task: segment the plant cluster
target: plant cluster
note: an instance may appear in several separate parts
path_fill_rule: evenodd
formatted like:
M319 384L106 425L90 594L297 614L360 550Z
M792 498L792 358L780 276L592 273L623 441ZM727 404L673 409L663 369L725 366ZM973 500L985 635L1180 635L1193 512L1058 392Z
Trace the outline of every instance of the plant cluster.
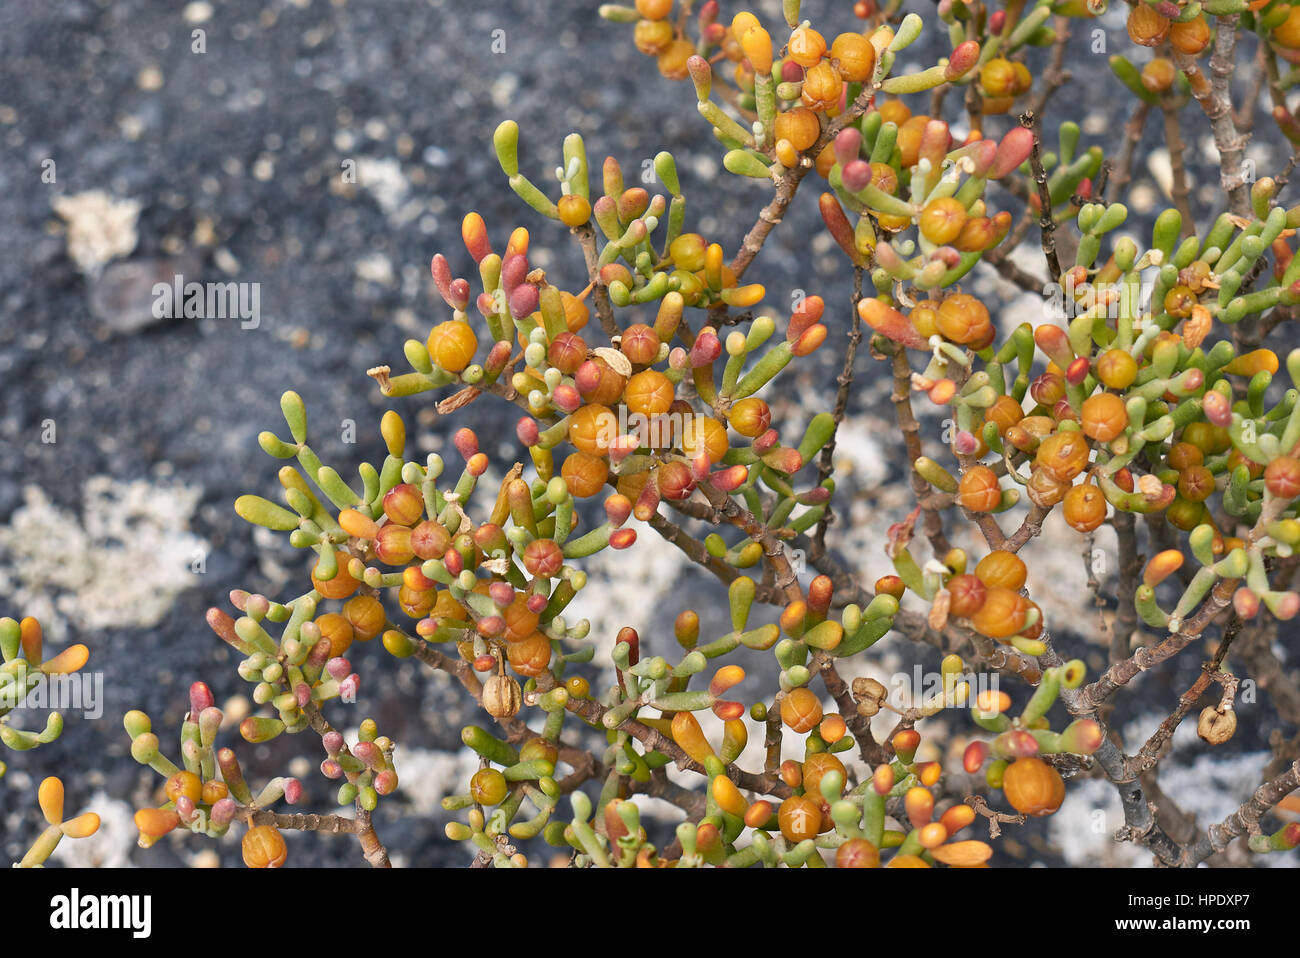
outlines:
M741 9L726 20L716 0L643 0L600 8L669 79L689 80L730 173L767 183L771 195L735 254L688 226L686 198L671 154L653 158L658 191L629 185L611 156L594 179L581 135L565 138L551 186L524 174L513 120L497 127L493 148L511 188L534 212L568 227L583 257L576 280L530 263L530 233L519 226L496 248L480 215L466 214L460 234L479 275L461 278L441 253L431 260L432 281L451 315L405 345L406 373L381 365L367 372L391 400L437 391L444 416L488 396L518 408L515 437L529 458L495 474L472 429L453 434L457 462L409 456L402 416L389 410L379 425L387 455L346 479L310 448L303 399L282 396L288 438L264 431L259 444L279 461L283 504L243 495L235 511L314 555L305 591L282 602L240 591L207 618L265 711L239 724L247 743L307 731L322 743L321 771L353 815L276 813L269 806L302 797L297 779L275 778L254 795L231 749L213 749L223 717L206 685L195 684L175 766L141 712L125 717L133 756L166 777L159 803L136 814L143 845L179 828L218 837L239 821L249 866L282 865L285 828L355 833L372 865L388 862L370 815L400 785L394 743L366 719L351 743L324 715L356 697L370 643L453 676L486 715L461 733L481 766L443 805L459 816L445 830L484 866L518 867L549 843L579 866L980 866L995 849L966 830L985 818L991 842L1005 825L1057 812L1072 777L1097 774L1118 786L1126 820L1119 836L1146 845L1162 864L1195 865L1244 834L1253 853L1295 848L1300 824L1265 833L1259 822L1300 783L1300 763L1291 755L1233 816L1189 842L1172 839L1137 779L1158 765L1178 725L1213 684L1223 691L1196 723L1207 744L1232 738L1239 678L1224 664L1234 645L1300 613L1294 582L1300 533L1300 355L1263 344L1300 304L1299 209L1278 202L1292 168L1249 182L1225 81L1237 32L1257 34L1281 132L1300 143L1276 62L1300 50L1300 9L1279 0L1133 3L1127 35L1158 55L1140 68L1122 54L1109 61L1142 110L1172 114L1194 100L1213 124L1228 209L1201 227L1182 192L1139 242L1106 185L1127 180L1134 144L1116 161L1067 120L1047 151L1039 114L1064 79L1060 61L1071 23L1103 12L1095 0L1012 0L1001 8L942 0L931 18L951 43L948 55L916 72L897 72L899 56L921 38L923 17L860 0L861 30L824 35L788 0L778 24ZM820 216L856 279L839 390L794 433L781 434L761 393L827 342L827 302L807 294L776 316L747 272L807 176L821 181ZM831 550L834 451L866 334L870 357L886 365L916 504L882 543L895 571L867 586ZM584 559L630 547L648 526L727 586L730 630L707 636L692 609L647 637L623 628L600 670L591 625L568 610L588 582ZM1119 581L1108 623L1110 664L1089 684L1024 556L1057 506L1087 554L1103 524L1116 531ZM1202 675L1140 751L1126 755L1108 723L1115 693L1208 635L1220 633ZM939 689L905 704L872 678L843 678L887 635L944 649ZM980 264L1052 302L1046 321L1000 331L997 310L961 285ZM955 767L918 758L924 721L944 709L968 709L975 734ZM1033 687L1017 715L1008 692L971 689L968 661ZM1037 226L1048 275L1040 282L1007 256ZM952 424L928 456L912 402L924 399ZM740 694L754 652L776 657L777 688ZM682 813L670 835L644 819L637 795L666 799ZM983 541L978 558L949 541L952 524L967 523ZM785 548L801 547L816 575L802 581ZM752 729L762 733L761 768L744 758ZM946 96L964 96L962 121L942 119ZM1052 47L1046 75L1033 76L1030 58ZM872 721L884 711L898 719L884 736ZM1199 63L1215 43L1211 80Z

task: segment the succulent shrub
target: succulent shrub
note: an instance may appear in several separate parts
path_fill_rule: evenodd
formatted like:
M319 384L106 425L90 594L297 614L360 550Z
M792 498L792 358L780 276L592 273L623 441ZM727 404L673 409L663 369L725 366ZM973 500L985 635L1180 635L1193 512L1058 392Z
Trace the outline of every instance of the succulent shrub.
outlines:
M1071 31L1105 11L1104 0L988 4L947 1L904 16L899 0L858 0L859 29L824 34L789 0L779 21L709 1L640 0L599 10L669 80L678 80L721 147L725 171L763 182L763 204L737 250L697 232L670 153L653 158L656 190L629 184L613 156L593 170L581 135L565 137L552 180L532 172L513 120L499 125L492 142L504 176L531 213L567 226L577 250L561 267L536 267L527 230L465 214L460 234L478 275L458 277L442 253L430 265L445 312L405 346L403 371L380 365L367 373L394 407L379 422L384 449L349 480L311 449L303 398L282 396L287 433L262 432L260 446L279 461L280 502L246 494L235 511L311 554L299 593L278 599L237 591L207 622L232 649L262 711L238 724L246 743L309 732L344 814L274 811L304 794L296 778L274 778L255 794L217 735L224 718L206 684L195 683L175 765L142 712L125 716L133 756L165 779L157 804L136 814L142 845L178 828L218 837L238 823L250 867L282 865L285 829L354 833L371 865L389 862L371 813L402 784L392 741L369 719L350 742L327 717L383 672L374 645L451 675L482 712L461 734L480 766L446 801L447 832L478 865L525 866L552 845L577 866L980 866L989 861L1002 828L1058 812L1081 776L1110 780L1123 803L1125 838L1168 865L1195 865L1243 835L1251 853L1285 851L1300 844L1300 825L1262 824L1300 781L1297 741L1278 738L1274 763L1251 799L1225 821L1178 842L1138 777L1157 770L1176 729L1214 685L1218 699L1198 714L1197 733L1212 746L1232 738L1239 681L1229 658L1294 689L1268 643L1300 609L1294 582L1300 538L1300 349L1285 347L1300 299L1299 208L1281 202L1292 164L1265 178L1245 175L1243 135L1252 104L1233 114L1231 69L1255 45L1280 136L1300 145L1300 123L1285 105L1300 42L1300 9L1281 0L1133 3L1126 30L1135 46L1109 59L1135 105L1129 134L1090 144L1067 116L1049 150L1041 128ZM867 583L834 548L835 443L857 376L883 363L915 503L880 544L895 572ZM568 607L589 584L585 559L659 534L727 588L729 630L704 636L696 610L667 610L654 634L597 637ZM1223 208L1194 211L1180 165L1170 207L1134 229L1122 200L1142 123L1158 108L1177 154L1180 114L1203 110L1218 148ZM806 295L777 315L750 269L797 195L811 190L855 292L850 303ZM1063 616L1037 594L1036 550L1092 551L1092 534L1108 523L1117 535L1115 588L1092 584L1107 611L1107 668L1090 678ZM455 431L453 460L411 453L400 409L431 401L447 417L474 401L512 407L518 457L497 481L475 432ZM1123 743L1115 730L1127 685L1210 641L1203 673L1146 743ZM905 704L874 678L845 679L884 644L926 643L945 652L933 693ZM798 430L778 432L767 400L791 370L828 347L843 354L842 373ZM1041 322L1011 327L968 287L972 271L989 269L1051 303ZM899 64L925 31L946 36L947 55L912 73ZM762 653L775 657L779 682L760 694L735 692ZM970 719L919 757L928 719L949 708ZM1009 252L1037 233L1046 278L1031 273ZM666 800L680 815L668 829L643 817L640 795ZM919 424L914 403L938 406L951 427L933 436ZM971 688L973 667L1000 673L1017 694ZM1043 522L1058 508L1077 543L1042 540ZM951 543L963 526L979 537L978 555ZM614 640L596 669L597 638Z

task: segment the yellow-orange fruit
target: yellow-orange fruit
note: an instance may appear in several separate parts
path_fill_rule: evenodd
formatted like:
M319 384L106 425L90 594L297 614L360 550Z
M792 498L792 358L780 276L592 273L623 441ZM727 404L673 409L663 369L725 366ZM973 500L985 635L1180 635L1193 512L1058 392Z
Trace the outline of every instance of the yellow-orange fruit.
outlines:
M982 558L974 569L974 574L990 588L1001 588L1017 591L1024 587L1027 577L1027 566L1018 555L1005 550L994 550Z
M174 803L180 798L184 797L195 803L200 802L202 790L202 782L197 774L187 771L178 771L167 780L164 790L168 800Z
M1048 437L1039 445L1035 459L1036 467L1048 473L1050 477L1060 482L1071 482L1086 466L1089 459L1089 450L1086 439L1083 433L1072 430L1057 432Z
M322 637L330 642L330 657L342 656L351 645L354 639L354 629L348 618L342 614L328 613L320 616L316 620L316 624L320 629Z
M1084 533L1092 532L1104 522L1107 510L1105 497L1099 488L1089 483L1071 487L1064 497L1063 516L1066 522L1077 531Z
M717 420L707 415L694 415L683 424L681 440L682 451L687 456L693 459L702 453L706 454L710 464L717 464L727 452L729 447L725 426Z
M1001 500L1001 491L998 478L991 468L984 466L974 466L966 471L959 484L958 501L963 508L973 512L989 512L997 507Z
M672 404L674 393L674 387L671 381L662 373L655 370L645 370L631 377L624 392L624 401L630 413L642 415L651 418L666 413Z
M983 605L969 618L976 629L984 635L997 639L1005 639L1017 634L1025 627L1028 607L1026 601L1016 592L1006 588L988 588Z
M528 677L535 677L541 674L549 664L552 651L550 642L542 632L536 632L521 640L507 643L506 647L507 659L511 667L519 674Z
M458 320L451 320L435 326L430 333L427 342L428 351L435 365L447 371L457 373L462 371L472 362L478 344L476 335L468 323Z
M386 616L381 602L372 596L362 595L351 599L343 606L343 614L347 619L353 630L353 638L360 641L368 641L383 632L386 622Z
M348 573L347 566L351 558L348 553L340 550L335 550L336 561L338 567L333 578L325 580L318 578L316 566L312 568L311 579L314 587L325 599L345 599L358 589L361 584Z
M242 839L242 854L246 866L252 868L279 868L284 864L287 857L287 850L284 838L276 827L268 825L251 827Z
M967 212L962 203L953 197L941 197L930 201L923 209L919 219L919 228L922 235L928 241L937 245L944 245L952 243L960 233L967 219Z
M1065 798L1065 785L1059 773L1040 759L1034 757L1018 758L1005 771L1003 781L1003 791L1012 807L1022 814L1033 816L1043 816L1051 814L1059 808Z
M831 46L830 57L837 62L839 73L844 80L850 82L864 82L870 78L874 72L876 59L875 48L864 35L857 33L842 33L836 37Z
M803 762L802 771L802 781L806 794L820 801L821 797L820 784L823 776L832 771L839 772L842 777L845 773L845 767L838 757L828 752L813 753Z
M791 796L782 803L778 812L778 824L783 835L788 841L799 842L813 838L820 832L822 815L820 804L805 796Z
M821 124L817 114L808 108L800 106L789 111L778 113L774 123L774 138L788 140L795 149L801 151L811 148L815 143L821 132Z
M617 418L608 407L596 404L582 406L571 416L569 424L569 441L580 451L593 456L603 456L616 436L618 429Z
M606 460L580 451L575 451L566 458L561 468L561 474L571 494L578 498L586 498L597 494L605 485L608 475L608 464Z
M1129 419L1125 404L1121 397L1112 393L1098 393L1085 400L1082 406L1081 426L1087 436L1102 442L1109 442L1121 434L1128 425Z
M948 297L939 305L936 323L941 334L952 342L963 345L977 343L986 338L992 331L992 324L987 307L972 295L959 293Z
M687 61L695 52L695 45L687 40L678 38L658 54L657 65L661 74L669 79L684 79L688 74Z
M780 710L783 722L796 733L802 733L810 731L819 724L822 718L822 707L816 695L810 689L801 686L791 690L782 700Z

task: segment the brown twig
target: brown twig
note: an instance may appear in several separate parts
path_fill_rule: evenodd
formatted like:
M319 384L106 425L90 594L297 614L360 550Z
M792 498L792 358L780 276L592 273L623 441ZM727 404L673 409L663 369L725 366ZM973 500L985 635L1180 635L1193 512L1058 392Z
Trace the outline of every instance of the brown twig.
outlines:
M1033 143L1030 156L1030 167L1037 189L1040 204L1039 221L1042 248L1047 262L1050 279L1055 282L1061 277L1061 270L1056 248L1054 235L1055 227L1047 175L1041 160L1041 122L1038 115L1031 111L1020 116L1019 120L1022 126L1030 130L1033 138Z
M851 299L851 322L843 369L837 380L839 386L833 414L835 428L821 452L818 464L819 483L823 482L831 475L838 431L846 412L853 380L857 347L862 340L861 321L857 307L862 297L863 281L863 267L855 265L853 293ZM827 529L834 520L831 503L827 501L825 513L817 525L813 538L813 548L819 553L825 550L825 537Z

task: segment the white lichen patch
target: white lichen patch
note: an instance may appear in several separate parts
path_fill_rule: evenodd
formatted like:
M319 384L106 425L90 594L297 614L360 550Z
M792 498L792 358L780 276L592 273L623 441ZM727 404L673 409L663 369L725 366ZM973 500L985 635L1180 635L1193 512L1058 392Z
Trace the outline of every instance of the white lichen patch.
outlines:
M678 549L647 527L638 524L638 538L631 548L619 551L606 549L579 564L590 575L588 584L565 610L564 617L570 625L585 617L591 624L588 640L596 644L594 663L608 667L617 634L622 627L633 627L643 636L666 631L673 618L687 606L674 599L673 593L687 575L712 576L703 570L687 568L691 564Z
M1135 844L1116 842L1113 833L1123 825L1122 807L1113 784L1100 779L1074 780L1067 784L1067 800L1049 822L1053 846L1059 849L1068 865L1095 867L1151 867L1153 855ZM1195 816L1201 835L1209 825L1221 822L1245 802L1259 783L1270 756L1262 751L1223 758L1216 754L1203 754L1187 765L1177 767L1168 760L1162 763L1159 778L1162 790L1184 813ZM1251 856L1248 861L1234 859L1235 863L1294 867L1294 856L1279 855ZM1229 851L1234 856L1243 853L1238 847ZM1176 744L1183 738L1181 728Z
M394 158L358 157L356 171L358 184L374 198L386 215L390 216L397 212L406 199L410 189L410 184L403 172L400 162Z
M53 197L51 202L55 212L65 221L68 254L81 272L88 273L96 271L114 259L128 255L134 250L138 238L136 228L141 206L139 202L128 199L118 200L102 190L92 190L83 193Z
M121 868L131 866L130 854L136 846L139 833L133 821L134 810L126 801L112 798L101 790L95 793L83 809L67 808L68 815L92 812L100 816L100 827L95 834L84 839L63 839L51 857L52 861L69 868Z
M181 484L156 485L144 480L125 482L102 476L85 481L80 515L53 505L38 486L25 487L24 503L0 529L0 593L9 596L14 612L39 618L48 636L58 641L72 624L80 631L152 626L161 621L180 592L195 584L195 572L208 550L207 542L188 531L189 522L200 499L202 490Z
M408 800L414 813L423 816L444 815L440 802L444 797L466 791L471 777L480 767L479 755L468 748L454 753L408 747L398 744L394 750L393 760L401 781L400 794ZM355 731L346 735L349 742L355 741Z

